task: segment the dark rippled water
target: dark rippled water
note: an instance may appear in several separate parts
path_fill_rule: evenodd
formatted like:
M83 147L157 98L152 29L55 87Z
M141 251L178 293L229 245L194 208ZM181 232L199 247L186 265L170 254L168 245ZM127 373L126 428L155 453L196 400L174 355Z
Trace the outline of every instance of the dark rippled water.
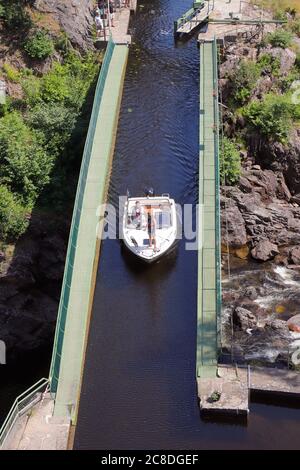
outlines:
M244 448L299 448L300 422L300 411L280 405L252 404L248 427L226 422L207 422L200 419L196 395L195 373L197 256L195 252L185 251L183 240L171 256L152 266L142 266L131 259L121 249L118 241L106 240L103 244L99 267L75 444L76 449L141 449L164 448L177 449ZM175 47L173 39L173 20L190 7L190 0L143 1L132 24L133 44L130 53L110 188L110 201L116 203L129 187L131 194L142 194L144 186L153 186L157 193L168 192L180 203L196 203L197 197L199 84L198 80L199 56L195 40Z

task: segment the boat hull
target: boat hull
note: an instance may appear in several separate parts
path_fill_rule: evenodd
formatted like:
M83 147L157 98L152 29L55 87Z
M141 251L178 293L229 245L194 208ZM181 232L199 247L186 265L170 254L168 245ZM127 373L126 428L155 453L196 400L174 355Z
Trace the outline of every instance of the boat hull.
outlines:
M174 247L178 238L178 221L175 201L164 195L160 197L128 198L125 204L122 222L122 231L121 236L125 246L133 255L145 263L150 264L159 260L170 252ZM149 210L154 221L155 228L151 235L147 223L147 219ZM133 211L138 202L141 215L137 218L131 215Z

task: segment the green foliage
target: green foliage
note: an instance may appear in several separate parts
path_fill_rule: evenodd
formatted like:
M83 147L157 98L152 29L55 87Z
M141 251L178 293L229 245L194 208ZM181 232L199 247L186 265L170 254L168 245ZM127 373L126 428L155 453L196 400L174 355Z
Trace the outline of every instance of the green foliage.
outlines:
M246 60L242 60L232 76L232 81L234 93L234 100L239 104L244 104L250 97L253 89L260 75L260 68L255 62Z
M234 184L238 181L240 174L241 168L240 155L238 150L234 142L225 137L220 141L220 170L221 180L223 184Z
M63 151L67 142L68 142L74 129L77 116L75 112L58 103L42 103L36 105L29 113L27 120L31 127L41 132L44 136L48 153L53 157L58 157Z
M67 54L70 52L71 48L71 44L69 39L66 33L64 32L62 32L55 40L55 46L56 50L63 54Z
M300 51L298 51L296 55L296 59L295 66L298 71L300 71Z
M36 103L40 101L40 97L41 81L39 78L31 74L22 80L22 86L25 97L25 101L27 105L32 106L36 104Z
M4 63L3 66L3 70L8 80L15 83L19 83L20 79L20 75L19 71L12 66L8 63Z
M280 76L278 80L278 84L282 93L285 93L289 91L294 82L299 80L299 73L297 69L298 68L294 68L286 75L284 75Z
M221 396L221 392L217 391L216 391L212 392L212 393L208 399L209 402L211 403L218 402L220 400Z
M280 71L280 60L278 57L274 57L270 54L268 53L264 53L259 57L258 62L257 62L261 70L261 73L269 74L274 76L278 76Z
M279 29L271 33L268 34L265 39L265 43L270 44L274 47L287 48L291 45L293 36L291 32L284 29Z
M295 34L299 37L300 37L300 18L295 18L294 20L289 23L289 29Z
M65 64L55 63L51 71L41 79L41 91L40 96L43 101L50 103L61 102L66 106L71 107L79 111L85 99L87 93L96 76L98 69L98 67L93 56L87 55L84 59L74 53L71 53L66 57Z
M0 16L3 20L6 27L13 30L17 29L28 30L32 27L32 21L27 11L24 7L28 2L25 0L0 0Z
M53 165L53 161L48 155L43 147L41 136L37 133L31 130L25 123L22 117L18 112L14 111L0 119L0 183L8 185L14 193L18 193L26 204L33 204L43 188L49 181L49 174Z
M68 77L68 72L67 68L59 63L55 63L51 71L42 78L41 83L41 100L49 103L60 102L64 103L69 94Z
M45 30L38 30L29 36L24 45L24 49L31 58L36 59L43 60L52 55L54 51L54 45L52 40L48 34Z
M16 239L26 228L25 210L30 212L38 198L45 205L51 204L57 207L65 207L65 197L70 187L70 173L77 164L75 158L81 151L89 119L85 120L83 108L88 93L97 76L99 66L93 53L82 57L75 53L66 37L61 37L61 44L56 43L57 49L62 49L64 56L62 63L54 62L50 71L41 77L36 75L31 69L25 69L19 72L9 64L4 65L3 71L9 81L21 84L25 98L11 101L7 99L5 105L0 107L0 238ZM42 59L55 49L53 43L47 45L48 38L45 32L41 35L36 33L26 41L26 50L33 57ZM48 185L50 190L43 191ZM0 0L0 7L4 3Z
M259 132L263 136L269 139L285 143L292 125L292 121L296 115L297 106L293 105L289 97L283 95L267 94L262 101L254 101L244 108L243 113L251 127Z
M26 210L11 191L4 185L0 185L0 238L3 240L14 240L24 233L27 227L28 223L26 219Z

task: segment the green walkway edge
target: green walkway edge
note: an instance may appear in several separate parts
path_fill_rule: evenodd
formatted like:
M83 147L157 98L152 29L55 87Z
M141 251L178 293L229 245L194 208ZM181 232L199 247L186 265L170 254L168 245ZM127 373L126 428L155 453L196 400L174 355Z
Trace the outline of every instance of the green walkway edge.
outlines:
M217 56L217 45L215 40L200 43L200 110L199 121L200 131L199 154L199 196L198 219L198 309L197 332L197 377L207 377L216 376L218 356L218 323L220 316L221 300L220 247L219 176L219 124L218 91Z
M51 391L55 396L54 416L69 416L75 424L77 415L88 330L101 242L96 236L99 220L97 213L97 208L106 202L107 192L115 141L123 85L128 55L128 47L124 45L116 45L109 41L99 77L89 129L82 164L72 221L65 270L50 373Z

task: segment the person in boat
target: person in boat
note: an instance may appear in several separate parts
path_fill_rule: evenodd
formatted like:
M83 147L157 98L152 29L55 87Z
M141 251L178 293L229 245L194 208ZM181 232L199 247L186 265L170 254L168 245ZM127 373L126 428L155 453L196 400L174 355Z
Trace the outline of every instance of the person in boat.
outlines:
M131 220L135 225L137 229L141 227L141 218L142 216L140 202L138 201L136 201L134 207L132 211Z
M147 225L149 237L149 245L150 249L153 245L154 249L154 252L160 251L159 250L157 247L155 232L156 230L156 223L155 219L151 206L147 206Z

